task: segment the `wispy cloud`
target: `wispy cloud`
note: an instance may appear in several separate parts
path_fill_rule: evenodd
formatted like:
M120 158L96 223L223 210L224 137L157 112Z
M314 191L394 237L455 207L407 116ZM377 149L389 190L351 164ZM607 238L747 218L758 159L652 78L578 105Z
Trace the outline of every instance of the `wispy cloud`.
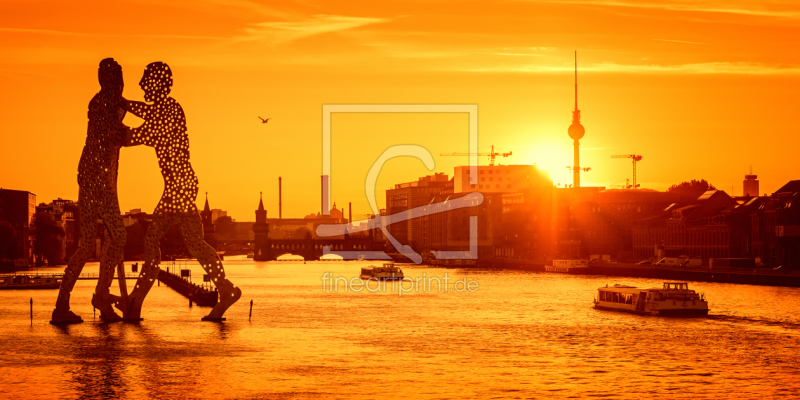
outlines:
M800 19L800 12L792 9L794 2L786 2L785 8L779 8L777 3L773 2L742 2L734 5L730 2L689 1L673 1L655 2L633 1L611 0L559 0L560 3L568 2L566 3L605 6L638 8L657 9L679 11L733 14L749 16L770 17L793 19Z
M690 41L686 41L670 39L651 39L656 41L671 42L677 43L692 44L702 44L704 43Z
M552 47L525 47L521 48L502 48L487 52L494 55L511 56L524 56L539 57L543 56L545 52L550 51L555 49Z
M52 30L38 29L16 28L0 27L0 32L45 35L54 36L77 37L129 37L152 38L192 39L223 39L223 37L205 36L180 35L162 34L115 34L93 33L75 32Z
M368 41L367 45L380 49L388 56L399 58L415 59L462 58L491 56L512 57L543 57L551 54L557 48L551 47L451 47L434 46L422 40L418 42L410 42L406 40L392 41L382 40L369 42Z
M510 56L522 56L535 57L539 57L543 56L542 54L528 53L505 53L499 52L497 53L492 53L493 55Z
M277 44L296 40L302 38L327 33L348 30L368 25L388 22L388 19L330 15L315 15L306 19L291 21L262 22L253 24L243 29L244 35L236 38L245 41L265 41L271 44Z
M8 76L29 75L42 76L49 77L53 77L57 75L32 71L14 70L6 70L0 69L0 76Z
M633 64L599 63L581 66L581 72L608 73L655 74L734 74L757 75L788 74L800 74L800 66L772 65L759 63L717 62L711 63L703 63L668 65L646 64ZM462 71L498 73L506 72L519 73L561 73L567 71L572 71L572 66L563 65L559 66L537 65L527 65L529 66L486 68L467 68Z
M255 23L242 29L243 34L228 37L222 36L207 36L160 34L114 34L22 28L0 27L0 33L41 35L84 38L89 37L129 37L140 38L222 40L245 41L264 41L274 44L287 42L314 35L347 30L367 25L387 22L389 19L328 15L315 15L308 18L298 19L298 16L288 17L295 20Z

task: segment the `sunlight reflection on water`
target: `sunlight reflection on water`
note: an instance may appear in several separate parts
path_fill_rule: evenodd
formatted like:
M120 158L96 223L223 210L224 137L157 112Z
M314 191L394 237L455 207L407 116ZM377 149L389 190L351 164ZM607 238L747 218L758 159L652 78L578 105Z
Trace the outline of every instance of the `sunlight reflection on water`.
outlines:
M711 315L700 318L658 318L595 310L590 305L598 287L620 282L648 288L662 283L654 280L509 271L446 269L402 266L407 277L440 276L474 279L481 285L475 293L417 293L323 292L321 278L325 272L354 278L368 262L258 262L237 257L224 262L231 280L243 289L243 299L227 312L225 323L200 322L209 309L188 306L188 301L165 286L155 286L145 304L142 324L103 324L92 318L91 295L95 281L79 281L72 297L73 308L87 323L60 328L47 324L57 291L0 291L1 392L9 398L114 398L169 397L259 398L308 397L372 398L388 395L410 398L495 397L649 397L776 396L800 393L798 358L800 339L800 289L692 282L689 287L705 293L710 302ZM29 298L34 297L34 325L29 326ZM192 265L194 280L202 281L202 269ZM249 300L254 300L253 319L248 323ZM84 272L96 272L97 264L88 264Z

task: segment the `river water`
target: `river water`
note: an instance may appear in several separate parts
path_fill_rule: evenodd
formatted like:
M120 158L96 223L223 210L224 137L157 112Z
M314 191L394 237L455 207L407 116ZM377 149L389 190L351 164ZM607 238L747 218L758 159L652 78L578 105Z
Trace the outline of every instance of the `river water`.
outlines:
M590 305L598 287L620 283L645 287L662 286L656 280L514 271L449 269L402 265L407 278L425 278L415 290L404 293L392 285L354 292L341 281L355 277L367 262L255 262L239 257L224 261L229 278L243 290L243 298L227 312L227 323L200 322L209 309L189 306L187 300L165 286L154 286L145 304L142 324L102 323L93 318L90 300L96 281L79 281L72 295L72 308L87 322L62 328L48 324L57 291L0 291L0 397L9 398L385 398L561 398L566 397L653 398L800 397L800 289L696 282L689 287L705 294L712 308L709 317L667 318L595 310ZM323 276L340 278L335 292L329 282L323 289ZM193 264L192 279L202 281L202 269ZM28 310L31 297L35 306L32 327ZM252 320L248 322L249 300L254 300ZM97 263L88 265L83 272L97 272ZM448 277L447 292L437 280Z

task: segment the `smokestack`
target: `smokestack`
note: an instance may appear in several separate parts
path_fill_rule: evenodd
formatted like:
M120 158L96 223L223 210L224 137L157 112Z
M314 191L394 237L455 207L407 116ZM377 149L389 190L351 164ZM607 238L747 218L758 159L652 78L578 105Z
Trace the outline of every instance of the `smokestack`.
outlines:
M282 179L283 178L279 177L279 219L282 219Z
M328 204L328 175L321 175L321 204L322 210L321 215L329 215L330 211Z
M352 202L349 202L349 218L348 222L352 224L353 220L352 219Z

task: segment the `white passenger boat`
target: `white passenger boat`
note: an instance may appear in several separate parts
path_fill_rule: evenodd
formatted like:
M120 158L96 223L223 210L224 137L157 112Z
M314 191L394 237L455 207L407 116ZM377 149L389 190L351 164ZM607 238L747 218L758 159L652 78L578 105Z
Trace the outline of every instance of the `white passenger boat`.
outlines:
M375 280L404 280L404 275L401 269L392 263L384 263L382 267L370 266L362 268L360 278L366 280L374 279Z
M629 312L638 314L657 315L707 315L709 311L708 304L703 295L689 289L687 282L665 282L662 288L641 289L631 286L617 284L611 287L602 287L598 289L598 297L594 301L594 308Z
M60 286L62 278L62 274L54 274L45 276L35 275L24 275L11 274L7 275L0 275L0 290L7 289L58 289Z
M548 265L545 266L545 270L548 272L552 272L571 273L577 272L583 269L588 269L588 260L582 259L577 259L573 260L553 260L552 266Z

